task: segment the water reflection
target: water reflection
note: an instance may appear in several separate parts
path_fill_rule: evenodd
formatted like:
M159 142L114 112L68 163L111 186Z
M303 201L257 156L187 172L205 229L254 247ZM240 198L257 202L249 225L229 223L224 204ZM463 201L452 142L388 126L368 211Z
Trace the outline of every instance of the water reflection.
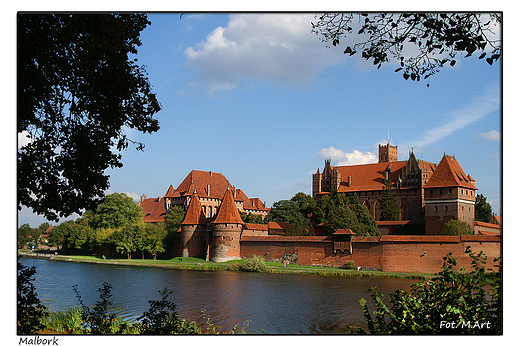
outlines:
M113 309L124 318L136 318L149 308L148 300L161 299L158 292L167 286L174 291L170 298L177 306L177 310L182 316L203 323L202 309L206 310L214 324L228 331L236 324L251 320L249 331L265 331L272 334L339 334L347 332L346 325L365 326L365 321L358 301L363 298L370 302L368 290L371 286L377 286L379 292L391 293L400 288L406 288L414 281L405 279L387 279L284 274L271 274L228 272L206 272L153 268L131 267L65 262L31 259L20 259L21 264L37 267L34 283L39 297L51 310L59 311L79 304L71 286L77 284L85 303L94 304L99 298L98 290L106 281L113 286L112 295Z

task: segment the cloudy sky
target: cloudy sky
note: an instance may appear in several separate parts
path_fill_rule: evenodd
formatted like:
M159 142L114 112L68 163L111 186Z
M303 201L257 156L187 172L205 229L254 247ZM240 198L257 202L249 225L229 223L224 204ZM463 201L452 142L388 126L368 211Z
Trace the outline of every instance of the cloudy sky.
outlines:
M162 129L153 135L144 135L128 131L131 138L146 143L145 152L138 152L130 147L123 155L123 168L108 171L111 186L108 192L125 192L137 199L142 194L152 197L163 196L171 183L176 188L192 169L219 172L250 197L258 197L270 206L276 201L290 198L297 192L311 193L311 175L323 167L325 158L331 158L334 165L377 163L378 145L389 141L399 147L399 160L406 160L412 150L419 159L438 163L444 154L455 155L465 172L475 179L478 192L485 195L496 213L501 213L500 175L501 161L501 61L491 66L476 57L459 59L454 67L446 67L431 78L429 87L423 82L405 81L392 63L378 70L357 56L350 57L343 54L347 41L342 41L337 48L328 48L311 30L312 14L182 14L149 14L151 24L141 35L143 44L137 56L140 64L146 65L150 81L164 109L157 115ZM27 222L34 228L44 221L25 209L17 215L19 224Z

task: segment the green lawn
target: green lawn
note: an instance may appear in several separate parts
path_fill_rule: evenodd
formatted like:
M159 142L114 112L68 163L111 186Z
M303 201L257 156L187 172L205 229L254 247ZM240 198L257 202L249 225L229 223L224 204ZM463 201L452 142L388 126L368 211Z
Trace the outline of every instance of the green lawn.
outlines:
M53 259L59 260L81 262L88 262L111 265L126 265L137 266L160 267L175 269L183 269L213 271L223 270L227 270L229 266L246 261L247 260L235 260L219 263L208 261L195 257L175 257L166 260L162 259L155 260L149 259L133 258L129 260L126 258L116 258L108 257L102 260L102 256L68 255L59 255ZM361 271L327 267L303 266L291 264L284 268L283 263L275 262L266 262L270 272L277 273L292 273L322 275L347 276L368 277L389 277L419 279L425 277L425 274L392 273L376 271Z

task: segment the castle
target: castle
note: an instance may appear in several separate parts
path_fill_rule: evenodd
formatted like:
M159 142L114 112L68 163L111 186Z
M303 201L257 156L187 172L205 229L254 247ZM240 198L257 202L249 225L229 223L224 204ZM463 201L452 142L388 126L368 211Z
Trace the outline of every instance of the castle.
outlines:
M394 187L400 210L400 220L425 225L425 235L443 234L446 222L452 219L459 220L469 223L473 230L475 225L474 214L474 209L476 194L475 180L464 172L453 156L444 155L439 164L417 159L412 150L407 161L398 161L398 147L388 144L379 146L379 163L359 165L332 167L329 158L325 162L325 166L322 173L318 170L313 176L313 198L318 199L334 190L352 196L356 194L362 204L366 206L376 221L380 220L380 200L382 196L386 181L390 181Z
M418 236L390 235L384 233L379 237L357 237L351 230L341 229L328 236L285 236L281 223L255 224L243 223L239 211L265 216L270 210L257 198L248 198L242 190L235 188L221 173L192 171L175 190L171 185L163 197L151 198L141 197L140 205L144 208L144 222L163 222L168 209L176 205L183 207L186 212L180 228L176 242L170 252L173 256L198 257L217 262L221 262L259 255L269 261L288 262L302 265L341 266L350 261L363 268L386 271L436 273L442 264L442 256L451 251L460 265L471 266L471 259L464 253L467 246L477 251L483 250L491 259L501 255L501 226L474 221L475 191L475 180L466 175L454 157L445 154L438 165L417 159L412 151L407 161L397 161L398 147L387 144L379 147L379 162L374 164L333 167L327 159L324 170L313 175L313 197L318 199L334 190L349 195L357 194L361 203L366 206L377 221L380 217L379 203L386 181L390 180L395 187L400 209L401 222L413 222L425 224L426 235ZM441 236L446 222L453 219L469 222L474 231L474 235Z

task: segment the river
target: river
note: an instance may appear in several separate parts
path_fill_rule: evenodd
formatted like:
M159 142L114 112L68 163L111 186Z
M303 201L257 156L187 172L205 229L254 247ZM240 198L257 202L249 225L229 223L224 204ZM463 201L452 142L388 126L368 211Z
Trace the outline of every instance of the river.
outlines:
M250 320L249 332L265 332L271 334L345 334L347 325L365 326L365 320L358 301L363 298L372 303L368 290L372 286L377 286L377 290L385 294L392 293L399 288L408 289L410 284L418 281L407 279L324 276L300 274L249 273L224 271L208 272L159 268L105 265L20 258L19 262L26 266L35 266L37 271L34 282L39 299L52 311L62 311L79 303L71 286L77 285L85 304L94 304L99 298L98 290L106 281L112 285L112 310L123 318L134 319L149 309L149 300L161 300L158 291L166 287L174 291L169 299L176 304L178 313L183 317L202 322L202 309L206 310L214 324L228 331L235 325Z

